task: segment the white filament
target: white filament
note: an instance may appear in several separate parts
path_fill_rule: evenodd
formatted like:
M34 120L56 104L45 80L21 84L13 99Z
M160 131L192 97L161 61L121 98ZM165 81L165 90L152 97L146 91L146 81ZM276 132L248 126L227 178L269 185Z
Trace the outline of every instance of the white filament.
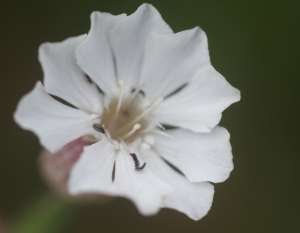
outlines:
M135 118L130 122L126 125L132 125L138 122L139 121L146 115L156 106L160 103L162 102L163 98L161 97L159 97L151 106Z
M141 128L141 125L139 124L135 124L132 129L132 130L127 133L119 138L124 139L125 139L129 137L133 134L139 129Z
M124 150L129 154L131 154L131 152L128 147L124 141L125 140L121 140L121 144Z
M173 139L176 139L174 137L164 132L157 130L154 129L154 130L147 131L150 133L154 133L159 134L166 137Z
M135 99L137 95L140 91L141 89L144 85L143 83L142 85L141 85L137 88L135 90L131 95L129 99L127 101L124 108L128 107L131 102Z
M119 80L120 89L120 93L118 101L116 110L115 115L119 115L118 114L120 111L121 106L124 93L124 84L123 80Z
M116 119L120 111L123 98L124 92L124 84L123 80L119 80L120 90L120 94L118 99L117 106L115 111L111 122L114 122Z
M119 148L119 143L111 138L111 136L108 130L105 129L105 134L110 143L114 146L116 150ZM104 124L103 127L104 129Z

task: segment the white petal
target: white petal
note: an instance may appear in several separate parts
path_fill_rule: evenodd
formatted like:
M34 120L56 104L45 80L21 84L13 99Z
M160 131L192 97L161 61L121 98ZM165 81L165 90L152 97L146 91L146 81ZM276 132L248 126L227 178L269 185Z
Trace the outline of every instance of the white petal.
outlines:
M108 39L108 33L111 29L116 23L118 21L126 16L125 14L115 16L108 13L94 12L91 15L91 28L86 39L82 44L77 47L76 56L78 64L84 72L88 74L93 81L107 94L113 93L117 87L117 83L115 75L114 66L113 56Z
M102 113L103 108L100 95L95 85L88 82L87 78L76 62L75 51L77 47L86 37L86 34L81 36L70 38L58 43L45 43L40 46L39 51L39 57L44 73L44 82L46 91L51 94L59 97L67 101L80 109L90 112L94 112L98 114Z
M173 188L160 180L146 167L140 171L136 171L134 168L134 162L132 158L125 152L118 154L116 161L116 168L115 179L114 184L120 195L128 198L133 201L141 214L146 215L151 215L157 213L161 207L164 196L168 194L173 191Z
M143 62L143 58L145 46L148 38L151 32L154 31L163 34L169 34L173 32L168 25L164 21L158 11L152 6L148 4L143 4L131 15L118 22L115 27L111 30L110 34L110 40L116 60L117 66L117 70L118 78L124 80L126 85L132 87L136 87L138 83L138 79L140 75L141 69Z
M210 208L212 203L214 191L214 186L207 182L193 183L189 182L185 177L176 172L169 166L154 152L150 149L142 152L147 163L148 168L157 176L163 181L169 184L174 187L174 192L173 192L164 198L164 207L175 209L186 214L186 215L195 220L198 220L205 216Z
M167 133L176 139L172 139L159 135L155 135L155 147L160 156L164 158L183 172L188 179L192 182L201 182L205 181L218 182L222 182L228 178L231 171L232 171L233 167L231 148L229 140L229 134L227 130L221 127L217 127L209 133L196 133L186 130L179 129L173 130L168 130Z
M163 197L173 191L173 188L160 180L148 169L140 171L135 170L133 158L123 150L116 151L112 145L108 141L106 137L102 137L101 141L85 148L81 157L75 165L71 173L69 183L69 190L71 194L90 193L101 193L114 196L120 196L125 197L134 202L140 212L145 215L149 215L157 213L162 204ZM115 161L115 178L112 182L112 175L114 163Z
M223 110L233 103L240 100L240 92L229 84L222 75L217 72L211 65L198 72L192 81L181 91L166 99L159 105L156 108L152 114L155 119L161 123L185 128L197 132L210 132L219 122L221 118Z
M210 64L210 60L208 50L207 38L204 32L198 27L196 28L169 35L162 35L155 32L151 33L146 48L144 61L140 83L146 83L143 89L146 93L147 97L153 100L161 96L164 97L171 93L184 84L190 81L198 69L199 69Z
M76 163L72 169L69 180L68 184L69 192L73 195L84 193L101 193L110 195L114 195L113 187L112 174L115 158L116 152L114 146L112 146L105 136L100 141L90 146L85 147L83 152L80 158Z
M49 96L40 82L37 82L34 89L21 99L14 114L15 121L24 129L34 132L39 138L41 144L52 153L56 152L65 145L70 142L84 135L93 134L94 132L90 118L90 115L80 110L69 107L60 103Z

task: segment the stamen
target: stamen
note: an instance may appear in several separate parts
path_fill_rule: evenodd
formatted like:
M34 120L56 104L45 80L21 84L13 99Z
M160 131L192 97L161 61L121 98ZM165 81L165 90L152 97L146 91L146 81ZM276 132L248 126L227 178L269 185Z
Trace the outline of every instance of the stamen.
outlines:
M97 123L94 123L93 126L94 129L99 132L105 134L105 132L104 127Z
M141 88L145 85L143 84L141 85L137 88L135 89L133 93L132 93L130 97L127 101L124 108L128 107L129 103L130 105L131 103L136 97L141 90Z
M164 132L157 130L154 129L154 130L147 131L150 133L154 133L159 134L166 137L173 139L176 139L174 137Z
M119 80L120 90L120 94L118 99L117 106L115 111L111 122L113 123L113 121L114 123L120 111L123 98L124 92L124 84L123 80Z
M156 126L163 130L165 130L165 127L161 124L158 122L154 120L151 120Z
M124 84L123 80L119 80L120 89L120 93L117 105L116 111L115 115L116 114L117 116L120 110L123 97L124 91Z
M122 144L124 150L133 158L135 165L135 169L136 171L140 171L144 169L146 165L146 163L145 163L141 166L140 167L140 163L135 153L131 152L128 148L128 147L124 141L125 140L121 140L121 144Z
M121 140L121 145L122 145L124 150L129 154L131 153L131 152L128 147L124 141L125 140Z
M111 138L111 136L108 130L107 131L106 129L105 134L107 137L107 138L111 144L115 147L116 151L119 147L119 146L118 142L117 142Z
M135 118L125 125L118 130L119 131L121 131L133 125L139 121L146 115L156 106L160 103L162 102L163 98L161 97L159 97L151 106Z
M159 123L156 124L160 129L165 130L165 127Z
M137 158L136 154L134 153L130 153L130 154L134 161L135 165L135 169L136 171L140 171L144 169L146 165L146 163L145 163L141 166L140 167L140 163L138 159Z
M127 133L119 138L121 139L125 139L129 137L133 134L139 129L141 128L141 125L139 124L135 124L132 129L132 130Z
M92 121L97 120L103 118L98 114L92 113L89 117L90 121Z
M91 119L91 121L97 120L103 118L101 116L97 116L97 117Z

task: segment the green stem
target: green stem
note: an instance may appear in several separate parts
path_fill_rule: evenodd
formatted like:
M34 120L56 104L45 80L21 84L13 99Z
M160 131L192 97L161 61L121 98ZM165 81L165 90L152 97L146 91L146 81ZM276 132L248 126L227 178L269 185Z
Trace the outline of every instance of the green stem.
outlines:
M77 207L69 202L51 194L47 194L40 197L33 202L26 206L11 223L9 227L6 232L9 233L59 233L64 232L69 222L75 214Z

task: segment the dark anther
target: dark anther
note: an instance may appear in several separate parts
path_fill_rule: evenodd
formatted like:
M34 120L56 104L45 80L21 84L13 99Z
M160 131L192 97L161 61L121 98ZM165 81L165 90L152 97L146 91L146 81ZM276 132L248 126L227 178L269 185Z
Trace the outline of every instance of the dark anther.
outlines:
M144 169L146 165L146 163L145 163L141 166L140 167L140 163L138 159L137 158L136 154L134 153L130 153L130 154L134 161L135 165L135 169L136 171L140 171Z
M145 162L142 166L138 167L135 168L136 171L140 171L144 169L146 165L146 164Z
M139 90L139 92L144 98L145 96L145 92L143 90ZM133 93L136 89L134 88L130 91Z
M99 124L95 123L94 122L93 127L95 130L104 134L105 132L104 128Z

